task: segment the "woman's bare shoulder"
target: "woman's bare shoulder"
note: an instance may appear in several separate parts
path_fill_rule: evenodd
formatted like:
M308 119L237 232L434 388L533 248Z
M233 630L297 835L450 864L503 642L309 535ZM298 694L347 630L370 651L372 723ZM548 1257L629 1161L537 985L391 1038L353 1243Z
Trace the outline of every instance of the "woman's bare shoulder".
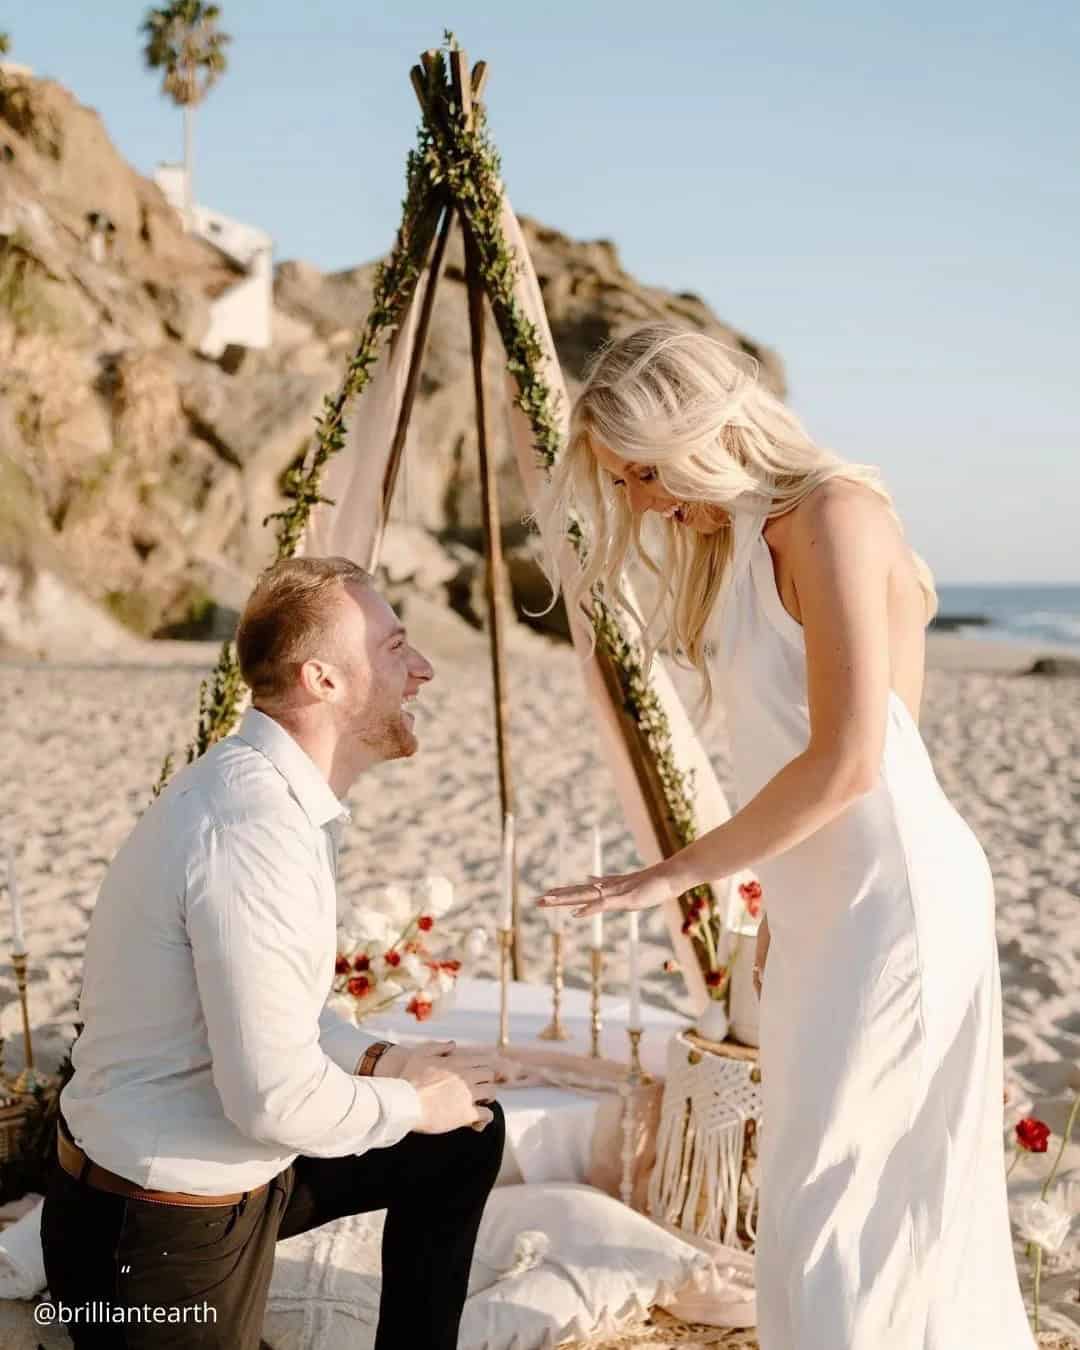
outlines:
M837 476L820 484L786 515L790 537L801 544L813 546L824 538L831 541L850 535L872 541L876 546L899 550L899 546L906 547L900 525L888 502L866 484Z

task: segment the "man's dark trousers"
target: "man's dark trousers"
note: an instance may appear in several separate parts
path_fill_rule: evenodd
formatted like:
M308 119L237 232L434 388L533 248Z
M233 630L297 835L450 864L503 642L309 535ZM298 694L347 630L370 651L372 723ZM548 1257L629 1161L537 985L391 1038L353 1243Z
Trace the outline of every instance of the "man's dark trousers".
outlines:
M375 1350L455 1350L475 1242L484 1206L501 1165L505 1127L501 1108L493 1104L494 1120L481 1132L466 1128L441 1136L411 1134L394 1146L337 1158L298 1157L257 1196L230 1206L184 1207L126 1198L89 1187L55 1164L43 1208L42 1235L47 1282L53 1302L68 1306L193 1308L187 1321L118 1321L115 1317L67 1323L77 1350L258 1350L277 1239L290 1237L346 1215L386 1209L380 1314ZM206 1302L215 1312L195 1320L193 1311Z

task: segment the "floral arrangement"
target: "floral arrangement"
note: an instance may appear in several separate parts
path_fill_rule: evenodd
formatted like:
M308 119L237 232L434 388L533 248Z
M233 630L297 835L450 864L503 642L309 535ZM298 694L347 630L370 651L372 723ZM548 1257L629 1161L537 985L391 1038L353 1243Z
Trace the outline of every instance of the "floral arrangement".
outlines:
M1054 1183L1080 1109L1080 1094L1072 1106L1055 1160L1037 1198L1022 1205L1018 1226L1018 1234L1027 1241L1027 1255L1034 1265L1034 1330L1037 1335L1040 1329L1040 1293L1043 1253L1055 1254L1062 1248L1069 1231L1072 1217L1069 1211L1046 1197ZM1026 1153L1047 1153L1052 1132L1046 1123L1034 1117L1026 1116L1015 1124L1016 1152L1006 1175L1010 1175L1022 1155Z
M730 958L725 964L721 963L723 927L723 918L717 906L705 895L696 892L688 904L689 911L682 925L682 934L698 941L704 953L705 981L710 999L723 1003L729 999L732 974L739 951L745 927L749 924L756 925L761 913L762 887L755 878L739 883L738 892L743 904L742 916L734 930L736 935ZM667 962L664 969L675 969L675 962Z
M407 1011L419 1022L429 1020L439 1003L446 1003L453 995L463 964L462 956L476 960L487 947L487 933L479 927L456 939L461 955L432 951L430 936L454 904L453 885L443 876L429 876L420 884L419 895L399 883L385 887L377 904L353 904L339 924L335 970L330 1003L354 1023L387 1009L402 998L408 997Z

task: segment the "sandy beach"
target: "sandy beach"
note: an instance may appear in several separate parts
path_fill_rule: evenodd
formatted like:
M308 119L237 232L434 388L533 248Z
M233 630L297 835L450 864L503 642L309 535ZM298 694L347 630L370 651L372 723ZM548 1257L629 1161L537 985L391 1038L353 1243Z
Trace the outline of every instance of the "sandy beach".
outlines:
M1018 674L1046 651L931 633L921 728L943 787L985 846L996 877L1010 1123L1024 1113L1039 1115L1059 1135L1080 1080L1080 826L1076 811L1080 749L1080 679ZM166 751L181 758L193 725L198 683L217 652L211 645L157 644L142 665L0 664L0 813L3 844L14 846L26 917L34 1046L39 1065L54 1068L70 1043L86 928L104 868L148 799ZM422 695L418 718L420 755L385 767L356 785L350 799L354 820L341 858L343 900L376 894L379 884L438 870L455 882L460 924L489 922L494 909L498 826L493 729L485 640L450 614L416 599L405 613L414 640L436 665L436 680ZM611 872L635 866L635 849L622 825L584 703L572 653L518 627L510 639L510 688L520 847L526 895L551 882L563 821L600 822ZM1080 1336L1080 1223L1064 1249L1043 1267L1044 1328ZM0 923L0 1023L9 1073L23 1063L20 1014L9 953L11 922L6 908ZM658 914L646 919L646 998L682 1008L681 982L660 969L669 950ZM1009 1182L1013 1211L1038 1192L1054 1156L1022 1157ZM524 934L529 979L542 980L548 948L540 915L527 913ZM1062 1169L1061 1201L1080 1211L1080 1143L1074 1143ZM719 711L704 733L722 782L729 782L723 715ZM620 922L610 923L613 984L625 979ZM585 983L584 932L571 956L570 983ZM1030 1271L1022 1253L1019 1264L1030 1303Z

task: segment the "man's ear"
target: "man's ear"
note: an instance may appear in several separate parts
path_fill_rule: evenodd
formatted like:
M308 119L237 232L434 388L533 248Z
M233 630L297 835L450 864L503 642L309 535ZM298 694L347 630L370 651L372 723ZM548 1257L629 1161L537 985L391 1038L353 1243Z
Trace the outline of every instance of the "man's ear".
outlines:
M307 693L320 701L335 702L340 698L342 687L339 670L332 665L316 659L309 659L302 664L300 671L300 680Z

